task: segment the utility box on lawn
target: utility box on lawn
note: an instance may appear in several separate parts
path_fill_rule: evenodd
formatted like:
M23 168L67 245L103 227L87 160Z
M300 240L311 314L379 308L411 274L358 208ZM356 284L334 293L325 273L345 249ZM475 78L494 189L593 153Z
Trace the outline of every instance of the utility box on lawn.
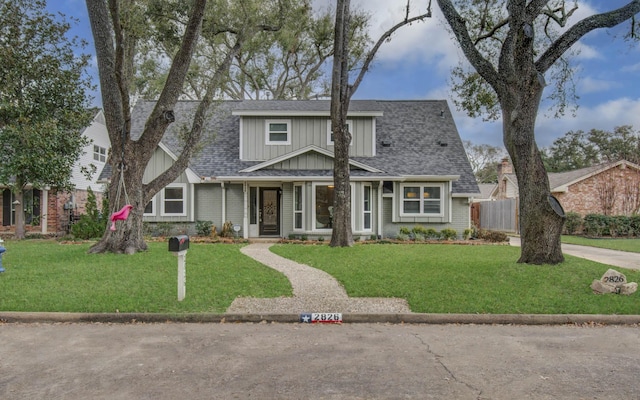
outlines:
M179 235L177 236L171 237L169 240L169 245L168 243L169 249L167 249L171 252L177 252L184 251L189 249L189 237L186 235Z

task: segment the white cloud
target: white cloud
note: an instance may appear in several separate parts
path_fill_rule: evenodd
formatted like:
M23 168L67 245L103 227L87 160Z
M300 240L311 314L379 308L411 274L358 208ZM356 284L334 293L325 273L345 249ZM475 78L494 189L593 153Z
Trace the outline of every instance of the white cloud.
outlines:
M586 77L579 80L577 86L578 86L577 91L582 94L604 92L620 86L618 82L607 80L603 80L590 77Z
M621 69L622 72L636 72L640 71L640 63L624 66Z

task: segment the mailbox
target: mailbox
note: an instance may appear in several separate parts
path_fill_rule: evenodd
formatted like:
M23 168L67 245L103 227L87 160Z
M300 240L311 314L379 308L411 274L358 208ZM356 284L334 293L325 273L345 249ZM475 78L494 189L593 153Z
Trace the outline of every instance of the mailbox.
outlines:
M180 235L169 238L168 250L171 252L177 252L184 251L189 249L189 237L186 235Z

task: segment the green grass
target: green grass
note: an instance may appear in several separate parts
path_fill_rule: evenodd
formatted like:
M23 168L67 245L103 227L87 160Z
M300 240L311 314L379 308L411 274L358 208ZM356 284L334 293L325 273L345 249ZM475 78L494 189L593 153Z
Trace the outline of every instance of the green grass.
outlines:
M519 248L503 246L409 245L391 245L357 245L351 248L333 248L326 246L279 245L271 248L277 254L321 269L336 277L344 286L350 296L359 297L395 297L407 299L413 312L428 313L460 313L605 314L640 314L640 301L638 292L629 296L593 294L589 286L594 279L600 279L609 266L569 256L563 264L554 266L547 265L539 266L518 264ZM626 275L629 282L640 282L640 271L617 269Z
M102 254L98 255L86 254L90 244L63 245L53 241L29 240L5 242L6 251L2 262L7 271L0 274L0 310L5 311L109 312L184 313L224 312L237 296L272 297L293 295L290 283L282 274L264 266L240 253L240 245L202 244L192 244L186 256L186 297L182 302L177 302L177 257L167 251L167 243L150 243L148 252L131 255Z
M588 238L581 236L573 236L563 235L561 239L562 243L581 245L624 251L640 253L640 238L635 238L631 239L625 238Z

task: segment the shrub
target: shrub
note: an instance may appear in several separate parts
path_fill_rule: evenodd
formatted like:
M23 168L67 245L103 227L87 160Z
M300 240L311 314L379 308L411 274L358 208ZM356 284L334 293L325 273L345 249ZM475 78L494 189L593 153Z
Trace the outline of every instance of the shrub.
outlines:
M226 221L223 225L222 230L220 236L224 237L225 238L230 238L234 237L233 225L231 221Z
M405 234L401 232L401 233L398 234L396 238L399 241L408 241L409 239L409 238L408 234Z
M616 216L608 218L609 226L609 232L612 237L625 236L633 236L633 229L631 226L631 221L629 217L625 216Z
M87 193L86 213L80 216L80 219L71 227L71 232L74 237L81 239L88 239L99 238L104 234L108 221L108 202L103 200L102 210L98 211L97 201L96 197L91 188L87 188L88 195Z
M319 241L317 242L324 242L324 240L325 240L323 236L319 236L317 240Z
M496 231L492 231L480 229L479 231L478 229L478 238L489 242L497 243L501 242L505 242L508 240L508 236L505 233Z
M601 214L587 214L583 220L584 228L584 232L587 236L596 237L602 236L608 229L608 221L609 217Z
M399 234L409 236L411 234L411 230L409 228L405 227L401 227L399 230Z
M417 225L413 227L412 232L415 235L427 236L427 230L425 227L418 225Z
M453 240L457 239L457 232L455 229L451 228L445 228L440 232L440 236L445 240Z
M463 233L463 239L465 240L469 240L472 236L474 232L475 231L471 228L466 228Z
M634 215L630 217L630 225L632 232L629 234L632 234L638 237L640 237L640 215Z
M434 228L428 228L427 230L426 228L425 236L427 239L436 240L440 239L441 237L440 233L435 230Z
M414 232L413 237L416 242L421 242L426 240L425 236L421 233L415 233Z
M213 225L212 221L204 221L198 220L195 225L196 231L198 236L210 236L211 234L212 225Z
M566 234L572 235L580 231L583 223L581 215L575 212L570 212L565 216L567 217L564 228Z

